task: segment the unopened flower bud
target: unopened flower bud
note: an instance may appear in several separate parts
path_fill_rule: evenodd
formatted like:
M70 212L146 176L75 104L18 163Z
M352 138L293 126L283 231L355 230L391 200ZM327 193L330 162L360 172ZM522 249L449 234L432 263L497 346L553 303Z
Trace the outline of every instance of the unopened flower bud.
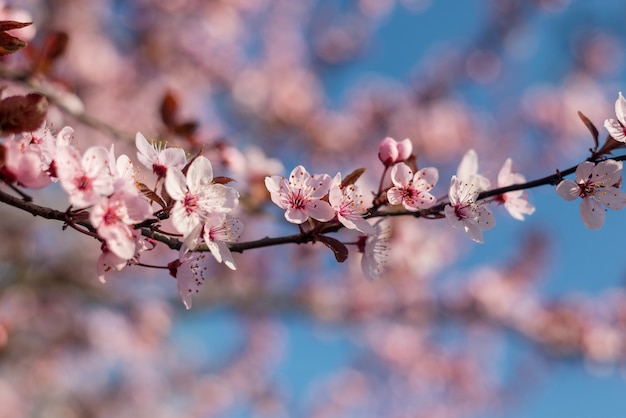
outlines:
M394 139L390 137L385 137L380 143L378 148L379 152L379 158L384 165L388 167L392 165L397 161L398 157L398 148L397 143Z

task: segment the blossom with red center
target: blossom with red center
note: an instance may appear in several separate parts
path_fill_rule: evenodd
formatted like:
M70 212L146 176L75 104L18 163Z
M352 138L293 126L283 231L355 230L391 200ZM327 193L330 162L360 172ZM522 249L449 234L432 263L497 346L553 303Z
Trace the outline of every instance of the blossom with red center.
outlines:
M70 203L77 208L85 208L96 204L101 197L111 195L114 190L113 184L114 180L109 168L109 153L105 148L98 146L90 148L86 151L82 158L76 149L71 146L59 146L55 159L57 174L61 185L69 195Z
M452 177L448 196L451 204L445 206L444 213L449 224L454 228L462 228L472 241L483 243L483 236L482 231L490 229L495 226L495 219L489 209L485 207L485 201L477 201L480 185L480 179L475 175L470 175L467 181L461 180L455 176Z
M137 194L129 193L124 189L120 189L111 196L100 200L93 208L90 214L90 220L92 224L96 229L98 234L106 243L107 248L117 256L123 259L128 260L134 256L136 245L132 225L146 220L151 214L150 204L142 197Z
M605 213L603 205L610 209L617 210L626 207L626 194L618 188L621 183L622 162L608 159L597 164L587 161L580 164L576 170L576 181L566 179L559 183L556 190L561 197L569 201L574 200L579 197L583 198L580 208L580 214L585 225L591 229L600 229L605 220Z
M241 235L243 228L243 223L237 219L228 216L212 215L207 218L204 224L203 233L204 240L209 250L218 262L223 262L229 269L236 270L236 265L229 249L227 243L237 241Z
M512 217L518 220L524 221L524 215L530 215L535 212L535 207L526 200L526 193L522 190L518 190L509 192L496 196L496 201L504 206ZM525 177L521 174L513 172L512 167L512 161L509 157L505 162L498 175L497 182L498 189L506 186L525 183L526 181Z
M179 170L174 168L167 171L165 186L168 193L175 202L171 212L172 223L176 230L185 236L189 235L193 229L204 221L210 213L227 213L238 205L239 194L235 189L219 184L213 184L213 173L210 161L205 156L199 156L190 164L186 176Z
M390 204L395 205L402 204L407 211L416 211L429 208L435 205L436 201L435 197L428 192L435 186L438 179L438 169L430 167L420 170L414 174L408 165L401 163L394 165L391 172L391 176L394 186L389 189L387 193L387 197Z
M365 205L363 196L357 186L353 184L342 187L341 173L338 173L333 180L329 193L329 201L336 214L337 218L346 228L358 230L365 233L374 233L373 227L362 217L367 213L367 208Z
M199 292L199 287L205 282L205 274L207 270L204 261L206 257L205 253L201 252L193 252L184 246L180 250L179 258L169 263L168 266L170 275L177 280L177 286L179 294L186 308L189 309L192 307L192 295Z
M285 215L286 220L292 223L298 224L302 224L310 217L319 221L329 221L335 216L335 212L327 201L320 200L329 192L332 181L331 177L326 174L309 174L303 166L299 165L293 169L288 179L280 176L265 177L265 184L270 194L272 201L281 208L286 210Z
M137 156L139 161L147 168L151 170L160 178L165 177L168 169L175 168L179 170L183 169L187 162L185 151L180 148L161 148L151 145L143 135L139 131L136 135L135 143L138 150Z
M11 138L0 146L4 150L5 156L3 164L0 164L0 180L8 184L16 182L22 186L36 189L45 187L50 184L51 180L47 172L49 165L42 162L41 156L37 145L29 143L29 139L23 138L17 141Z
M617 120L611 119L605 119L604 125L611 137L620 142L626 142L626 100L623 96L619 91L618 98L615 103L615 111Z

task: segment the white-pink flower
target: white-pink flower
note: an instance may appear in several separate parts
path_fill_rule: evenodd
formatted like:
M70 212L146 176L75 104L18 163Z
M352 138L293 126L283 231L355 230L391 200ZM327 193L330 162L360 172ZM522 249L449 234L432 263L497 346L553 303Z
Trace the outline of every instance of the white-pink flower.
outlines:
M609 159L595 164L586 160L576 168L576 181L566 179L560 182L556 189L557 193L566 200L571 201L579 197L583 198L580 208L580 214L585 225L591 229L600 229L605 220L605 213L603 205L611 209L618 210L626 207L626 194L618 188L621 181L621 175L623 166L622 162Z
M445 206L444 212L449 225L455 228L462 228L469 237L474 241L479 243L483 243L483 236L482 231L490 229L495 226L495 219L489 209L485 207L484 201L477 201L480 188L480 179L474 175L470 175L467 181L462 180L455 176L452 177L448 196L451 204Z
M109 152L103 147L98 146L89 148L85 153L82 158L76 149L71 146L60 146L57 150L57 154L55 159L57 174L61 185L69 195L70 203L77 208L84 208L96 204L102 196L108 196L114 192L113 179L109 167Z
M97 275L100 282L105 283L105 274L112 270L120 271L129 264L138 262L140 254L150 249L150 247L147 240L142 237L140 230L136 229L132 231L135 244L135 255L130 259L120 257L110 250L104 242L102 246L102 252L97 261Z
M200 286L204 283L206 268L204 261L206 257L204 252L194 252L183 246L180 251L179 258L168 264L169 274L177 280L177 288L180 296L186 308L189 309L192 307L192 295L198 292Z
M345 187L341 186L341 173L338 173L333 180L329 193L329 201L336 214L338 220L348 229L355 229L367 234L375 232L373 228L363 217L367 212L367 208L362 194L356 185L352 184Z
M18 140L11 138L3 144L5 156L4 163L0 168L0 180L10 184L16 182L22 186L36 189L45 187L51 183L51 179L46 171L48 167L47 163L43 165L40 153L38 149L38 145L29 144L29 141L25 138Z
M428 192L433 188L438 180L438 169L430 167L419 170L415 175L407 164L403 163L399 163L393 166L391 173L391 178L394 186L389 189L387 193L387 197L390 204L395 205L402 204L406 210L413 211L430 208L436 204L436 198Z
M617 141L622 142L626 142L626 100L623 96L619 91L618 98L615 103L615 111L617 120L611 119L605 119L604 125L607 130L611 136Z
M523 190L517 190L498 195L495 200L504 205L505 208L513 218L522 221L524 220L524 215L530 215L535 212L535 207L527 201L526 194ZM498 188L500 188L516 184L522 184L526 182L525 178L522 174L513 172L512 167L512 161L509 157L505 162L498 175L497 182Z
M142 197L136 194L130 193L124 189L120 189L108 198L102 198L93 208L90 214L90 220L92 224L96 229L99 236L105 240L107 248L117 256L127 260L134 256L136 244L132 225L146 220L152 213L149 203Z
M210 161L205 156L199 156L192 162L188 168L186 177L179 169L171 169L167 171L165 184L167 192L175 202L171 212L172 222L177 231L186 236L197 226L203 222L210 213L225 213L230 211L238 205L239 194L235 189L219 184L213 184L213 173Z
M309 174L303 166L299 165L293 169L288 179L280 176L265 177L265 184L270 194L272 201L281 208L286 210L285 217L287 221L297 224L302 224L310 217L319 221L330 221L336 214L328 202L321 200L329 191L332 182L332 178L326 174Z
M187 162L185 151L180 148L161 148L151 145L141 133L137 132L135 141L138 152L137 154L138 160L160 178L165 177L168 169L173 168L180 170L184 168Z
M203 235L204 240L208 248L217 261L224 264L232 270L236 270L236 265L227 243L234 242L238 240L243 230L243 223L239 220L229 216L211 215L206 220L204 224Z
M372 225L373 233L359 237L358 245L359 251L363 253L361 261L361 268L366 278L371 281L380 278L386 269L388 256L391 227L382 217Z

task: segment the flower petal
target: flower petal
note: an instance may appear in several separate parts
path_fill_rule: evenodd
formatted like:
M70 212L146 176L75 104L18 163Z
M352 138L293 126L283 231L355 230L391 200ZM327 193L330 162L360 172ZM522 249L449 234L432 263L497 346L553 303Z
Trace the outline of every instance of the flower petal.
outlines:
M579 197L580 193L580 189L577 183L567 179L562 181L557 185L556 190L557 194L567 201L572 201Z
M601 204L594 199L590 198L584 198L580 206L580 213L584 224L590 229L600 229L605 221L605 211Z

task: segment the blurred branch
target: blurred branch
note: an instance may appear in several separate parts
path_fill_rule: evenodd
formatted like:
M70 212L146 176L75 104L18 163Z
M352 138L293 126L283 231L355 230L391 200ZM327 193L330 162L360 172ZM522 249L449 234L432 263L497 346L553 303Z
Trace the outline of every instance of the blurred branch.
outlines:
M4 65L0 63L0 78L10 80L21 84L46 96L49 101L54 104L65 113L69 115L79 122L109 135L116 139L128 142L134 142L134 135L122 131L108 123L101 120L89 114L83 110L78 110L73 108L65 103L54 90L37 82L31 78L29 73L19 72L11 70Z

